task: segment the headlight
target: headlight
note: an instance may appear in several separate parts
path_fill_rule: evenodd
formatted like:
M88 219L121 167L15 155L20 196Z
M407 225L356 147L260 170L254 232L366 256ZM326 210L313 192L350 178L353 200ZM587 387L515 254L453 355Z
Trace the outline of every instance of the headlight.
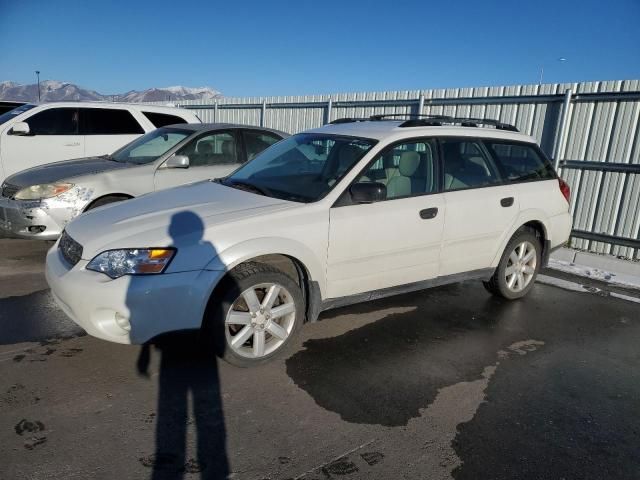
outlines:
M103 273L114 279L118 278L124 275L149 274L158 274L163 272L166 268L175 254L176 250L172 248L150 248L148 249L131 249L111 250L103 252L98 255L90 261L86 268L95 271Z
M44 184L34 185L21 189L16 193L14 198L18 200L38 200L53 197L61 194L71 189L74 185L70 183L52 183L50 184Z

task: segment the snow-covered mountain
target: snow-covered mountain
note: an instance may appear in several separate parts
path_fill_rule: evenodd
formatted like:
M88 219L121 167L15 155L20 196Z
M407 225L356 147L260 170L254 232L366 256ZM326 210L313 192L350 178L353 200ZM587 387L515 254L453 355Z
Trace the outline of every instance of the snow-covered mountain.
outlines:
M45 80L40 83L41 102L54 101L109 101L132 102L148 102L161 101L174 102L184 100L208 100L222 96L219 92L208 87L193 88L180 86L174 86L163 88L152 88L142 91L133 90L122 94L104 95L92 90L88 90L70 83L51 80ZM9 81L0 82L0 100L26 101L31 102L38 101L38 84L24 85Z

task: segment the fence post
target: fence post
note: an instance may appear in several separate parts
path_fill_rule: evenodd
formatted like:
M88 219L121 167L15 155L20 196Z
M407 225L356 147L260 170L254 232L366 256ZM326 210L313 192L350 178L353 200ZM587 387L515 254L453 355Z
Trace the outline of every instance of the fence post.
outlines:
M417 114L422 116L424 107L425 99L424 94L421 93L418 100L418 109Z
M553 154L554 162L554 166L556 170L558 169L560 160L560 154L563 143L565 139L567 126L568 125L569 111L572 95L572 89L566 89L560 118L558 124L558 132Z
M332 111L332 99L330 96L327 102L327 106L325 112L325 122L323 123L327 124L330 123L331 119Z
M213 122L215 123L217 122L218 112L218 103L217 99L214 103L214 107Z
M265 126L266 112L266 99L263 99L262 105L261 114L260 126L263 127Z

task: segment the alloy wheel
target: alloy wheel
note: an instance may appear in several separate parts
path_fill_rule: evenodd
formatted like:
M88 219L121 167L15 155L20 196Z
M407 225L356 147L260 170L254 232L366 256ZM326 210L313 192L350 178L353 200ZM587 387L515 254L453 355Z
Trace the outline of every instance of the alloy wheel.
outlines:
M243 291L233 303L226 316L225 323L225 332L227 343L233 352L243 357L257 359L270 355L283 345L291 333L295 324L296 308L292 295L284 286L274 283L262 283Z

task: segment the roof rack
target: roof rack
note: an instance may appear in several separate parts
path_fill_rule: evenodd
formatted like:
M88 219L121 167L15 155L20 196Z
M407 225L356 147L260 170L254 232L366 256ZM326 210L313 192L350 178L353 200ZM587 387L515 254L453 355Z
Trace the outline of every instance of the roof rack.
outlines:
M397 114L376 114L366 118L343 118L332 121L331 124L336 124L357 122L370 121L379 121L390 120L396 118L410 118L399 125L399 128L427 126L441 126L444 124L458 124L465 127L478 127L482 125L492 126L497 129L502 130L518 132L518 129L513 125L504 123L494 119L466 117L455 117L444 115Z
M338 124L349 123L360 122L369 121L372 119L368 118L353 118L347 117L345 118L339 118L328 123L331 124Z

